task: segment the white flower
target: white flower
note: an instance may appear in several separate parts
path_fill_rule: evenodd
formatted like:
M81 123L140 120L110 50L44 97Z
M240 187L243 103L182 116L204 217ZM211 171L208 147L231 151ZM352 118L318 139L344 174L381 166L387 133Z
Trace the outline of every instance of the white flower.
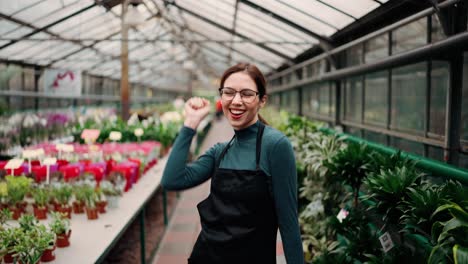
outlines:
M136 128L134 132L135 136L139 137L143 135L144 133L143 129L141 128Z
M171 122L178 122L182 120L182 115L181 117L180 113L173 111L169 111L171 112L166 112L160 117L160 121L165 124Z
M128 120L127 123L129 126L134 125L136 125L139 121L138 116L135 112Z

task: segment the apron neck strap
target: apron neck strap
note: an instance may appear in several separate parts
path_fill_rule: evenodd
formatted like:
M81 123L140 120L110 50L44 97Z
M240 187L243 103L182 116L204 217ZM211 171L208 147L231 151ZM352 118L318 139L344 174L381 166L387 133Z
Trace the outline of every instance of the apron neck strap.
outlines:
M262 138L265 126L262 122L259 122L259 127L257 132L256 147L256 169L258 170L260 169L259 162L260 164L261 145ZM221 161L229 148L231 145L233 141L236 136L234 135L233 137L226 146L223 150L219 158L216 163L216 169L219 168Z

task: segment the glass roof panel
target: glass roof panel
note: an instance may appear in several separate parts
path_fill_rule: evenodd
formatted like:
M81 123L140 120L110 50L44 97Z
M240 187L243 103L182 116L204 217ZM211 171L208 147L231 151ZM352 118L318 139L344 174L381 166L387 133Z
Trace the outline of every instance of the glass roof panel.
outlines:
M95 1L91 0L81 0L77 1L74 1L59 9L46 14L42 17L36 21L34 21L34 25L38 27L43 27L47 25L72 14L78 11L91 5ZM102 8L100 7L94 7L97 8Z
M24 27L18 27L5 33L2 37L4 38L13 39L18 39L32 32L33 31L31 28L22 26Z
M222 8L218 5L212 5L213 2L200 0L195 2L188 0L178 0L177 3L181 6L197 14L201 15L214 22L229 28L232 28L234 9L231 5L231 8L225 5L224 4Z
M46 0L48 1L43 1L37 4L30 8L25 9L20 12L16 13L14 16L19 19L24 21L31 22L32 22L52 12L60 9L64 7L63 2L60 0Z
M294 18L293 21L298 24L305 28L312 28L316 32L320 34L328 36L336 32L336 28L320 21L319 20L290 7L286 2L280 2L276 0L250 0L253 2L285 18Z
M332 8L317 1L288 0L280 0L284 3L291 5L300 10L308 14L313 14L313 16L333 26L341 29L350 23L354 21L352 18ZM340 2L345 2L344 0Z
M206 36L212 36L210 37L216 36L217 41L218 40L230 40L230 38L231 34L219 28L201 20L192 16L184 14L184 16L187 20L188 26L189 28Z
M11 22L7 20L0 20L0 36L2 36L7 33L12 31L20 27L20 25L16 23Z
M8 15L11 15L23 9L34 5L42 1L43 0L17 0L13 1L0 1L0 11L1 9L3 14L4 13Z
M335 0L321 0L324 2L337 8L338 9L346 12L357 18L359 18L376 8L380 6L377 2L370 0L355 0L351 1Z

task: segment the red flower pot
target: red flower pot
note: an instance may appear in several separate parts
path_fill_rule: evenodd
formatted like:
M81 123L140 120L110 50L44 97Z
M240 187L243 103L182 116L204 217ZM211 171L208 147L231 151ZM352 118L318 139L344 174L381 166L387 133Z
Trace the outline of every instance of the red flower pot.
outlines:
M62 213L66 215L65 216L69 219L71 219L71 217L72 207L71 207L68 205L59 205L59 207L57 211Z
M39 220L47 219L47 207L39 207L35 205L33 208L34 213L35 217Z
M71 230L69 230L67 234L57 234L56 241L56 246L60 248L66 247L70 246L70 242Z
M91 208L85 207L86 212L88 220L93 220L98 219L98 210L95 206L95 208Z
M9 208L12 213L12 217L14 220L18 220L21 216L23 213L22 209L17 207L11 207Z
M82 202L75 201L72 203L73 211L76 214L80 214L84 213L84 203Z
M47 262L49 262L55 260L55 253L54 255L55 246L51 249L46 249L41 257L40 261Z
M97 201L96 204L96 208L97 208L99 213L106 213L106 211L107 201Z
M7 253L3 258L4 262L7 263L13 263L14 261L13 253Z

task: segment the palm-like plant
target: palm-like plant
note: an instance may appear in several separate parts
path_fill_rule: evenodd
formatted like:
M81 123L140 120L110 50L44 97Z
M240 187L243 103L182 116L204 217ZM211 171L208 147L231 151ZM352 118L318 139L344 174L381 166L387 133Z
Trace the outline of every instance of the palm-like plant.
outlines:
M364 181L366 188L367 186L368 194L362 199L371 201L375 204L369 205L370 209L376 210L379 214L383 215L383 220L397 225L402 214L402 212L399 206L408 199L409 188L415 187L417 183L417 180L421 178L422 174L413 167L402 166L391 169L371 173Z

